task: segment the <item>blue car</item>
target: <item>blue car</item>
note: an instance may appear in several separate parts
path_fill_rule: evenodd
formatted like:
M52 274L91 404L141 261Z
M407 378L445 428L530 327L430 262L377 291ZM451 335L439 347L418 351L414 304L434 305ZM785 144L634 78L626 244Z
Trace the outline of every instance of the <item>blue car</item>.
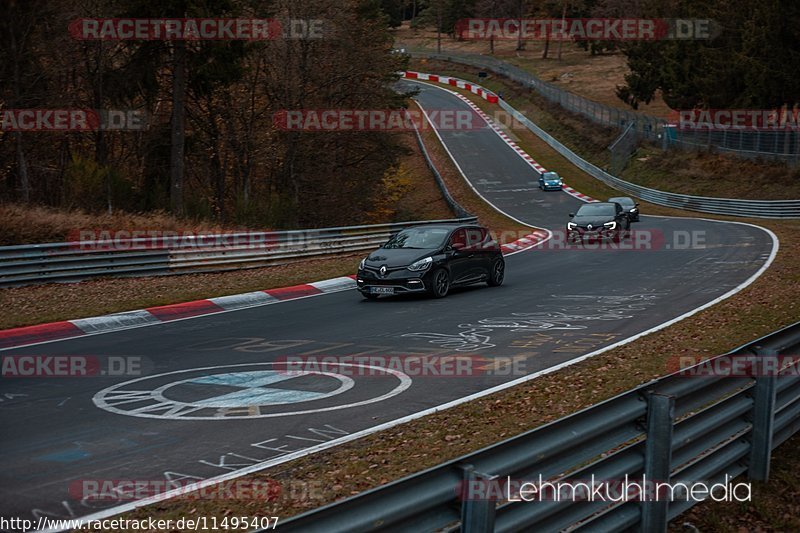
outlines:
M544 191L551 190L561 190L563 186L563 182L561 177L555 172L545 172L539 176L539 188Z

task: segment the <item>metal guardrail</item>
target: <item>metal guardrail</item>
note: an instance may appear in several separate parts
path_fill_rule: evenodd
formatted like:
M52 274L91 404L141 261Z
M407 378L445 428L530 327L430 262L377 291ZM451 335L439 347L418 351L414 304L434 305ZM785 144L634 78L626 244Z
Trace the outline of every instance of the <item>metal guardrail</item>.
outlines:
M646 137L656 138L657 130L668 122L665 119L598 103L561 88L556 85L545 81L519 67L494 57L470 53L447 51L439 52L423 49L408 49L407 53L412 57L448 61L487 70L503 76L534 90L548 100L559 105L565 109L583 116L600 125L624 130L631 122L635 122L639 134Z
M432 49L407 49L409 56L454 62L494 72L534 90L548 100L569 111L579 114L600 125L624 130L631 122L635 122L637 136L662 144L686 150L720 150L743 158L768 158L796 165L800 162L800 134L792 130L767 132L755 131L703 131L681 130L667 127L669 121L663 118L601 104L544 81L528 71L495 57L471 53L449 51L437 52Z
M499 105L516 119L577 167L599 180L616 189L654 204L688 210L726 215L763 218L800 218L800 200L755 200L705 197L680 194L652 189L625 181L586 161L530 120L504 100L500 100Z
M415 123L411 121L414 126L414 132L417 143L429 169L433 174L436 182L446 202L454 214L458 217L469 217L473 216L455 200L450 193L442 176L432 160L419 131Z
M185 237L143 238L111 240L95 240L0 247L0 287L49 282L65 282L103 276L129 276L162 275L196 272L213 272L245 268L252 268L286 263L309 257L370 250L385 242L393 233L410 226L453 222L468 223L477 221L476 217L469 216L453 219L325 228L319 229L264 232L248 232Z
M415 125L414 132L421 151L447 204L458 218L453 219L325 228L320 229L218 234L202 236L97 240L0 247L0 287L50 282L71 282L93 277L113 276L120 277L165 275L198 272L215 272L283 264L309 257L370 250L385 242L393 233L410 226L454 222L466 223L477 222L477 217L473 216L452 197L441 175L433 162Z
M747 472L749 479L767 480L772 450L800 430L800 372L796 359L776 376L740 377L707 376L689 377L686 370L648 383L603 402L523 434L405 478L290 519L277 527L281 531L348 533L376 531L410 532L437 531L487 532L582 530L597 532L637 529L648 532L665 531L668 522L694 505L690 498L667 501L574 502L570 500L529 502L460 498L463 488L500 479L525 480L543 479L552 482L572 480L620 480L627 476L669 483L705 481L712 483ZM800 354L800 322L726 354L760 356Z

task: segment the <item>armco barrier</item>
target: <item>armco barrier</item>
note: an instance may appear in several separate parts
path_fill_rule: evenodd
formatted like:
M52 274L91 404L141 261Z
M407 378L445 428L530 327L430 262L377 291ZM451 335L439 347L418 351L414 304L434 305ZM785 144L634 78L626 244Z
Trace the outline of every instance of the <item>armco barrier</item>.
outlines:
M454 51L437 52L429 49L417 49L406 52L412 57L439 60L462 64L490 71L503 76L534 90L543 97L569 111L580 115L598 124L623 130L633 123L638 136L664 145L686 150L717 150L748 158L768 158L796 165L800 162L800 134L796 131L694 131L678 131L664 118L602 104L580 96L539 78L524 69L492 56Z
M499 103L500 107L510 114L577 167L599 180L616 189L654 204L702 212L727 215L762 218L800 218L800 200L756 200L706 197L680 194L652 189L628 182L610 174L602 169L583 159L538 126L502 99Z
M458 217L469 217L472 215L458 203L451 195L442 176L432 160L419 131L415 125L414 131L418 146L425 159L427 166L434 176L436 182L446 202L454 214Z
M460 79L442 75L430 74L413 71L405 71L401 73L403 78L410 79L417 79L421 81L431 81L450 85L454 87L467 90L481 97L491 103L498 103L498 96L492 92L476 84Z
M654 204L688 210L725 215L761 218L800 218L800 200L754 200L695 196L656 190L628 182L612 175L580 157L505 101L499 98L498 105L577 167L599 180L616 189ZM453 78L417 72L411 77L406 72L405 78L435 81L445 79L447 84L461 88L466 88L465 84L469 84L469 90L475 93L482 88L478 85ZM484 94L491 93L484 89Z
M656 380L544 426L400 480L301 515L277 525L280 532L351 532L388 531L399 532L458 531L469 533L572 530L579 528L594 532L638 530L650 533L666 531L667 523L696 503L688 498L644 502L634 501L518 501L458 498L465 483L479 483L497 480L538 480L538 475L550 482L590 479L616 481L627 476L675 484L703 481L709 484L746 473L750 479L767 480L772 450L800 429L800 372L796 359L778 375L753 377L689 376L681 372ZM742 347L727 355L800 355L800 322Z
M0 247L0 286L13 286L36 283L74 281L98 276L137 276L174 274L192 272L212 272L283 264L303 258L375 249L394 233L408 226L452 222L467 223L476 222L478 218L469 216L456 219L401 222L397 223L286 231L235 233L216 235L211 239L202 236L171 239L154 243L146 238L99 241L85 241Z

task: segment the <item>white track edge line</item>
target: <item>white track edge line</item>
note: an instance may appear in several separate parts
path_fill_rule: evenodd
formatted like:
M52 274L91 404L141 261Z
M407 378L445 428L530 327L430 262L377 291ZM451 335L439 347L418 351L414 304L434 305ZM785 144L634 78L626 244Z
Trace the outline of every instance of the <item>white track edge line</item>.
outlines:
M545 369L473 394L430 408L321 444L260 463L232 472L213 477L160 495L129 503L82 517L85 520L99 520L161 501L218 483L228 481L344 444L375 433L490 395L568 367L618 347L634 341L646 335L663 329L733 296L753 283L767 270L774 260L779 249L779 240L771 230L747 223L737 223L762 229L772 238L773 246L770 256L762 267L741 284L722 295L698 307L668 321L605 347Z
M155 503L218 483L234 479L344 444L375 433L487 396L576 364L670 326L733 296L753 283L770 267L778 253L780 245L778 237L769 229L750 223L699 218L712 222L737 224L757 228L768 234L773 242L770 255L764 264L744 282L720 296L675 318L605 347L539 371L476 393L403 417L321 444L229 473L214 477L159 495L114 507L81 518L86 521L91 520L99 520ZM443 146L467 182L480 197L499 212L526 226L547 231L550 239L553 235L549 230L524 223L498 209L475 190L457 163L439 135L437 129L433 129ZM695 219L698 217L667 217L662 218L676 218ZM305 296L296 299L319 296L327 293ZM427 113L417 101L420 108L429 120ZM187 317L171 321L185 320L198 317ZM528 249L526 248L506 255L512 255ZM271 302L254 306L267 305L281 302ZM152 324L147 324L135 327L145 327ZM45 532L61 531L52 529Z

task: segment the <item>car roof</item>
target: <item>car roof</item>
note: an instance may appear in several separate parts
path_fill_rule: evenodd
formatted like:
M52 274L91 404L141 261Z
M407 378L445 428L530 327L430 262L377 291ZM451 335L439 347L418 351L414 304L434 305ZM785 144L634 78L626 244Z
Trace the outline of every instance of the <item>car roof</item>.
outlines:
M608 201L610 202L592 202L584 204L582 207L590 205L605 205L612 206L615 204L620 205L616 203L618 202L614 202Z
M485 229L481 226L476 224L445 223L439 223L441 224L419 225L403 229L441 229L454 230L460 228L476 228Z

